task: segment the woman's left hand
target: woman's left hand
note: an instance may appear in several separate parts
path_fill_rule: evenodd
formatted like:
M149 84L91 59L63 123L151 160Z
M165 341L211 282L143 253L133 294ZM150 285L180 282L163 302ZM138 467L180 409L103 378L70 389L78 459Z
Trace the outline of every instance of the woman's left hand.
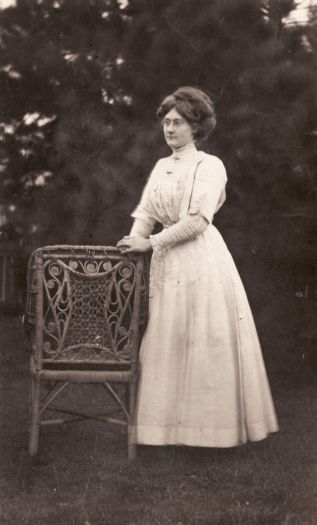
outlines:
M144 252L148 251L152 248L150 240L143 237L139 235L134 235L132 236L125 236L117 243L117 247L118 247L121 253L140 252Z

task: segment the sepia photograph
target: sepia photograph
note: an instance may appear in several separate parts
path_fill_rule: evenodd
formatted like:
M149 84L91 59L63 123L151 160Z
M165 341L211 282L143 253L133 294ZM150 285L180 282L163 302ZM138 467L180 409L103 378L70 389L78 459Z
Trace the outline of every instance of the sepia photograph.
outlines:
M0 0L0 519L2 525L317 525L317 0Z

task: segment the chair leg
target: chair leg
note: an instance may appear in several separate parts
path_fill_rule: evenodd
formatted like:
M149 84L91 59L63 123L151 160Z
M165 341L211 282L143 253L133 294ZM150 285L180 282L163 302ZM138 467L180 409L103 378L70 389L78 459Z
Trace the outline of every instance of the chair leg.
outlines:
M135 412L136 398L136 382L132 381L128 386L129 408L128 434L128 459L132 461L136 458L136 446L134 433L132 427L134 423Z
M128 442L128 460L130 461L134 461L136 458L136 447L135 443Z
M40 379L37 377L32 377L32 384L31 415L30 437L29 442L29 452L31 456L37 455L39 442L40 422Z

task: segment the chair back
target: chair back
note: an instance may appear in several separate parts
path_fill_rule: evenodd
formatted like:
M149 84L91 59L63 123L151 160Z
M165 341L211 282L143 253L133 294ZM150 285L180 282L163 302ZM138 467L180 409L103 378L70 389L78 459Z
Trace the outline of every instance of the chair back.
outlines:
M118 367L136 367L139 341L140 318L145 291L144 280L144 262L142 256L122 255L115 247L95 246L63 246L42 247L33 252L29 260L28 275L28 290L26 310L27 322L35 326L35 347L33 353L37 370L51 365L89 365L93 367L100 367L104 365Z

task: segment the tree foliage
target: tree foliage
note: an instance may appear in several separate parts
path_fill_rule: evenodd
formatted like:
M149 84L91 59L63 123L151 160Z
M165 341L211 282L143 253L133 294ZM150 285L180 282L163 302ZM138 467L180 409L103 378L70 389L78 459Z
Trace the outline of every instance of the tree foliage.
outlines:
M17 6L0 12L1 36L0 82L1 170L0 188L3 202L16 206L13 219L29 243L111 243L128 230L129 214L137 201L147 176L157 157L168 153L162 138L160 123L155 121L156 107L163 96L180 85L196 85L209 92L215 101L218 117L217 130L205 149L222 157L230 175L228 207L220 219L229 236L235 232L250 231L250 222L255 223L258 237L264 234L267 252L285 250L288 235L294 230L281 220L279 237L269 233L275 221L284 216L294 217L296 234L298 226L297 217L304 217L299 231L309 237L316 199L316 82L316 39L310 26L288 26L284 21L296 3L292 0L132 0L127 2L110 0L17 0ZM251 240L257 250L262 241Z

